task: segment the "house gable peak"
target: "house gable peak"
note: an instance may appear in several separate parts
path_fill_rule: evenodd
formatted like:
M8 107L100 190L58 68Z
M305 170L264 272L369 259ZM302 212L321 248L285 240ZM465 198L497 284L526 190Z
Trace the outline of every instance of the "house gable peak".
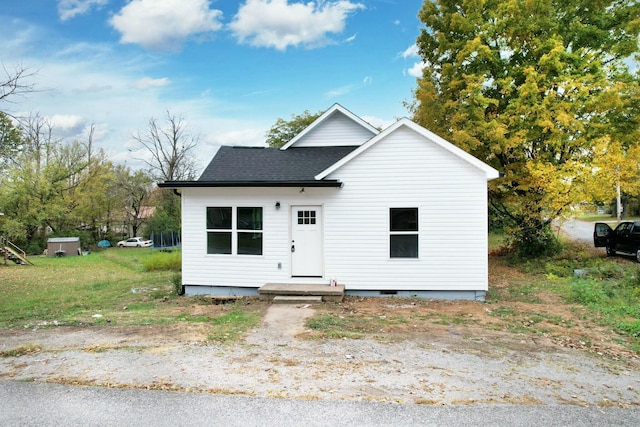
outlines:
M491 180L499 177L499 172L495 169L458 147L441 137L407 118L401 118L393 124L379 133L368 141L319 174L315 176L315 180L321 180L326 178L332 173L374 145L383 140L389 135L395 132L402 127L409 128L424 138L424 139L441 147L473 166L481 170L486 174L487 180Z
M285 150L291 147L309 147L332 146L360 146L380 132L377 129L353 113L336 103L326 111L313 122L280 149Z

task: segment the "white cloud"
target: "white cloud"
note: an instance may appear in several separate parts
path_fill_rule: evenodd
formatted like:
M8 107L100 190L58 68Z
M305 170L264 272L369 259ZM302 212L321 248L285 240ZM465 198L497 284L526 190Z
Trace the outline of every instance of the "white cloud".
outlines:
M415 57L419 56L418 49L417 45L413 44L408 48L400 54L402 58L406 59L410 57Z
M421 61L416 63L410 68L406 70L406 74L417 78L422 77L422 72L426 65L425 63Z
M290 46L303 46L307 48L319 47L331 43L327 36L332 33L337 34L344 31L346 18L355 11L366 8L363 4L345 0L333 1L326 1L322 0L288 4L288 0L247 0L239 9L232 22L229 26L240 42L245 42L256 47L272 47L278 50L284 50Z
M245 128L240 130L234 130L208 135L206 138L207 143L214 146L224 145L239 146L265 146L265 129L247 128L245 123Z
M426 67L426 63L423 61L415 62L411 68L404 70L403 74L412 76L417 78L422 76L422 70ZM398 55L405 60L411 58L418 58L420 57L417 44L413 44Z
M170 84L170 79L166 78L153 79L148 77L144 77L134 82L133 87L134 87L140 90L146 90L150 88L158 87L162 87L166 86Z
M84 118L78 115L70 114L55 114L44 117L53 128L53 136L63 139L67 138L76 139L80 139L82 133L87 126L87 119Z
M380 117L370 116L365 115L360 117L368 123L375 127L383 130L385 129L394 123L395 123L395 120L387 120L379 118Z
M81 116L75 115L66 115L54 114L48 118L52 125L63 130L67 130L76 128L84 124L84 120Z
M93 6L101 7L108 3L109 0L59 0L58 5L58 12L60 20L63 21L74 18L75 16L84 14L88 12Z
M209 9L209 0L132 0L110 19L109 23L121 34L121 43L139 44L150 49L167 51L178 50L187 38L194 35L200 35L214 32L222 29L222 24L218 21L222 16L221 10Z

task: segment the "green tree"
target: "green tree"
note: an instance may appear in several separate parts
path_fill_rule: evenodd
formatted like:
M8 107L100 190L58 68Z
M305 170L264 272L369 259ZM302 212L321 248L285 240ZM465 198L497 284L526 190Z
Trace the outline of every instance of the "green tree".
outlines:
M5 231L8 236L26 247L30 245L34 253L41 249L46 236L50 234L83 233L97 240L104 227L109 208L116 198L116 194L107 190L111 180L113 167L102 151L90 153L90 145L77 141L66 143L52 138L52 127L43 119L35 115L25 122L21 131L21 151L12 160L4 175L0 177L0 209L6 216Z
M308 126L321 115L322 115L324 111L320 111L314 114L310 113L307 109L303 113L298 115L292 114L291 119L287 121L279 117L276 122L266 133L266 142L271 147L282 147Z
M616 107L621 94L616 85L623 76L629 77L624 61L638 51L640 4L632 0L611 1L551 0L526 1L522 0L426 0L418 16L425 25L416 42L425 67L409 107L416 121L501 171L505 177L489 183L490 204L507 222L515 248L522 255L546 254L558 247L549 226L567 207L585 198L586 183L593 176L590 164L596 143L608 133L608 126L620 118Z
M150 174L142 170L132 171L128 167L122 166L117 166L115 170L115 176L113 184L113 192L119 195L120 203L120 213L125 224L131 228L132 236L137 236L146 220L146 212L154 186L153 179Z
M631 198L640 194L640 113L640 86L637 79L628 74L621 74L615 88L616 96L605 100L606 104L610 106L611 115L599 125L603 128L604 137L598 140L593 153L593 178L590 183L589 194L594 201L607 204L614 198L615 211L620 222L623 211L622 206L623 198Z
M181 202L179 198L174 196L168 189L156 189L155 194L156 202L153 204L157 207L154 212L146 222L145 227L145 235L158 234L170 232L181 232Z

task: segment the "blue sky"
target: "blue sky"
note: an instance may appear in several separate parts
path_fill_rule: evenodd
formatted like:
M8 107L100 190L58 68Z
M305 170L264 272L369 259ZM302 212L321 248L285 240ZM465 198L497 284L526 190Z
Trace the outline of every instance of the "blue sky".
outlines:
M95 144L106 150L113 161L138 167L129 150L136 150L131 135L146 130L148 118L162 119L168 111L185 119L191 131L202 136L197 155L203 168L220 145L258 145L263 143L266 131L280 117L286 119L305 110L313 112L326 109L337 102L376 126L384 127L408 113L402 101L410 101L420 67L420 59L415 53L415 41L421 27L417 15L423 0L128 0L5 0L0 11L0 61L9 74L16 67L27 67L35 73L33 82L39 90L0 108L15 115L38 114L49 119L60 137L84 139L91 124L95 125Z

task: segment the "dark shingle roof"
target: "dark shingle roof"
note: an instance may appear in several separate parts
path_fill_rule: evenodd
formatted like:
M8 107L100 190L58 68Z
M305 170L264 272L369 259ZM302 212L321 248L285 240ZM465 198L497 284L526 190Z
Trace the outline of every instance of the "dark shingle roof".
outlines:
M273 183L314 181L315 176L335 163L357 148L356 146L340 147L294 147L284 150L276 148L248 147L236 147L222 146L214 157L197 182L204 183L214 183L218 182L231 183L253 183L258 182Z

